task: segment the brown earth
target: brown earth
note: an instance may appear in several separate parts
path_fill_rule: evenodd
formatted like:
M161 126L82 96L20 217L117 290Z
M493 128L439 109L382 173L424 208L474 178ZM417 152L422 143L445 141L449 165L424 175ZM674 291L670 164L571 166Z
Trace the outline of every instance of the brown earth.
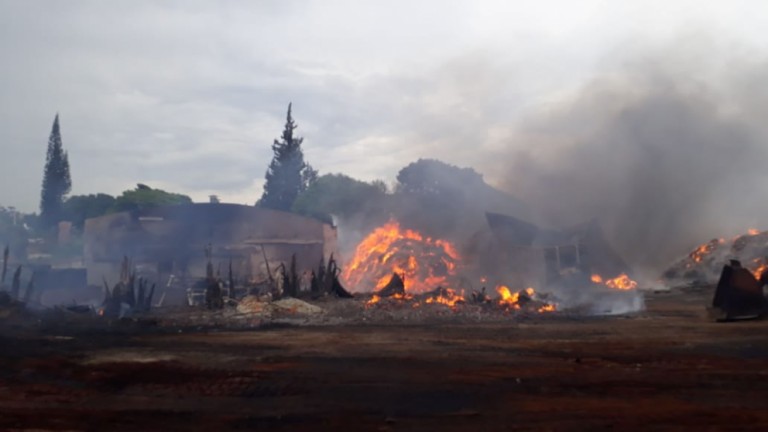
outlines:
M3 326L0 330L0 429L54 430L284 430L293 431L310 430L572 430L701 429L768 430L768 321L713 323L706 318L704 306L710 294L648 294L646 312L630 317L579 318L550 315L503 322L324 326L310 327L275 327L235 332L177 332L118 328L95 331L48 328L44 334L39 328Z

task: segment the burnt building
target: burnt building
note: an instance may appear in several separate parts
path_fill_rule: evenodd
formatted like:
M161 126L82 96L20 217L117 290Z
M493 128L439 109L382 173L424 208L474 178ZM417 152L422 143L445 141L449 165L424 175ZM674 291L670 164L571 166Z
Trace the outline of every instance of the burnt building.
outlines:
M610 278L631 273L628 265L611 246L605 238L597 220L591 220L581 224L561 229L545 229L520 219L503 214L487 213L486 217L494 238L493 244L494 264L516 279L537 286L546 286L552 284L571 272L578 272L588 276L594 274Z
M327 260L336 248L336 228L319 220L290 213L243 205L210 203L162 206L138 211L116 213L86 220L84 228L84 262L87 269L89 285L101 285L104 280L113 283L118 279L123 258L128 257L139 273L161 284L166 282L172 274L176 279L204 277L206 267L206 249L210 248L212 261L215 268L226 274L230 262L238 278L256 281L267 279L270 270L273 274L281 263L289 263L294 254L297 259L297 267L300 271L316 268L322 259Z

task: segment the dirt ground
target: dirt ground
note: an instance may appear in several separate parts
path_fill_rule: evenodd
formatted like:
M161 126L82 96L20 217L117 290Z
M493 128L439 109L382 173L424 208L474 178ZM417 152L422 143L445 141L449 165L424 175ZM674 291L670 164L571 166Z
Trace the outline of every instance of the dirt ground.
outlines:
M646 312L629 317L578 318L547 315L509 321L441 324L333 325L309 327L277 326L237 332L125 329L94 330L3 326L0 330L0 429L73 430L287 430L384 431L415 430L630 430L643 429L768 430L768 321L716 323L707 320L704 307L709 294L648 294Z

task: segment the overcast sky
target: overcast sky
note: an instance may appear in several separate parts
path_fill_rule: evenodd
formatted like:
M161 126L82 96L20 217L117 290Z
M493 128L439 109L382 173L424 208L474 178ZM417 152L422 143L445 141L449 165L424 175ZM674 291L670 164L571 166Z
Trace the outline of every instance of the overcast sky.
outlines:
M307 160L322 173L341 172L362 179L392 181L399 168L423 156L481 170L492 183L505 177L498 157L512 146L526 146L524 140L508 138L527 118L576 92L596 75L629 61L629 52L659 51L694 40L700 57L712 49L720 53L736 50L761 53L768 47L768 8L763 1L497 1L190 1L66 1L0 0L0 174L0 204L36 212L48 136L55 113L59 112L64 147L69 152L74 194L102 192L117 194L139 182L188 195L199 202L216 193L226 202L253 203L260 196L264 173L271 156L270 143L281 133L288 101L292 101Z

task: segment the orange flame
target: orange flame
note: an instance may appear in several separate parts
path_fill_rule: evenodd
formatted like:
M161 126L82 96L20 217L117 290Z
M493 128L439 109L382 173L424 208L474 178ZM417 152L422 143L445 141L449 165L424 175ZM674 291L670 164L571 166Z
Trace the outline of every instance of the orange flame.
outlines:
M592 282L598 284L603 284L608 287L613 289L622 290L631 290L637 288L637 282L628 277L624 272L615 278L604 280L600 275L594 274L591 277Z
M496 289L500 297L499 304L503 306L510 306L518 310L520 307L518 303L519 299L519 293L512 293L508 287L503 285L499 285Z
M755 236L761 233L760 232L758 229L752 228L748 230L748 235L753 236Z
M551 304L547 304L542 306L536 311L540 313L552 312L556 311L556 309L555 305Z
M700 263L703 259L703 258L709 254L716 248L720 245L724 244L727 241L723 238L717 238L719 239L714 239L697 247L696 249L689 254L689 256L693 261L695 263ZM690 263L686 266L690 268Z
M768 268L768 262L762 259L758 258L753 260L753 261L757 266L757 268L751 272L754 274L755 278L759 280Z
M522 306L520 302L521 293L524 293L529 299L533 299L535 297L536 293L534 289L529 287L520 292L512 292L507 286L499 285L496 289L499 296L500 294L499 305L517 310L521 309ZM544 304L539 306L536 310L541 313L556 311L556 306L553 304Z
M401 228L397 221L391 220L384 225L374 230L359 243L353 257L347 265L342 275L347 286L355 287L381 289L388 283L393 272L403 275L405 289L411 293L419 293L433 290L439 286L450 286L450 280L455 274L456 267L460 258L454 246L448 241L426 237L415 231Z
M411 300L413 296L406 294L395 294L386 298L397 300L400 301L400 300L404 301ZM378 295L374 294L366 303L366 307L371 306L382 301L382 297Z
M437 304L442 304L452 308L455 308L457 304L461 304L465 302L465 298L463 297L463 291L461 295L457 294L454 290L450 289L445 289L444 293L436 295L437 296L427 298L425 301L426 304L436 303Z

